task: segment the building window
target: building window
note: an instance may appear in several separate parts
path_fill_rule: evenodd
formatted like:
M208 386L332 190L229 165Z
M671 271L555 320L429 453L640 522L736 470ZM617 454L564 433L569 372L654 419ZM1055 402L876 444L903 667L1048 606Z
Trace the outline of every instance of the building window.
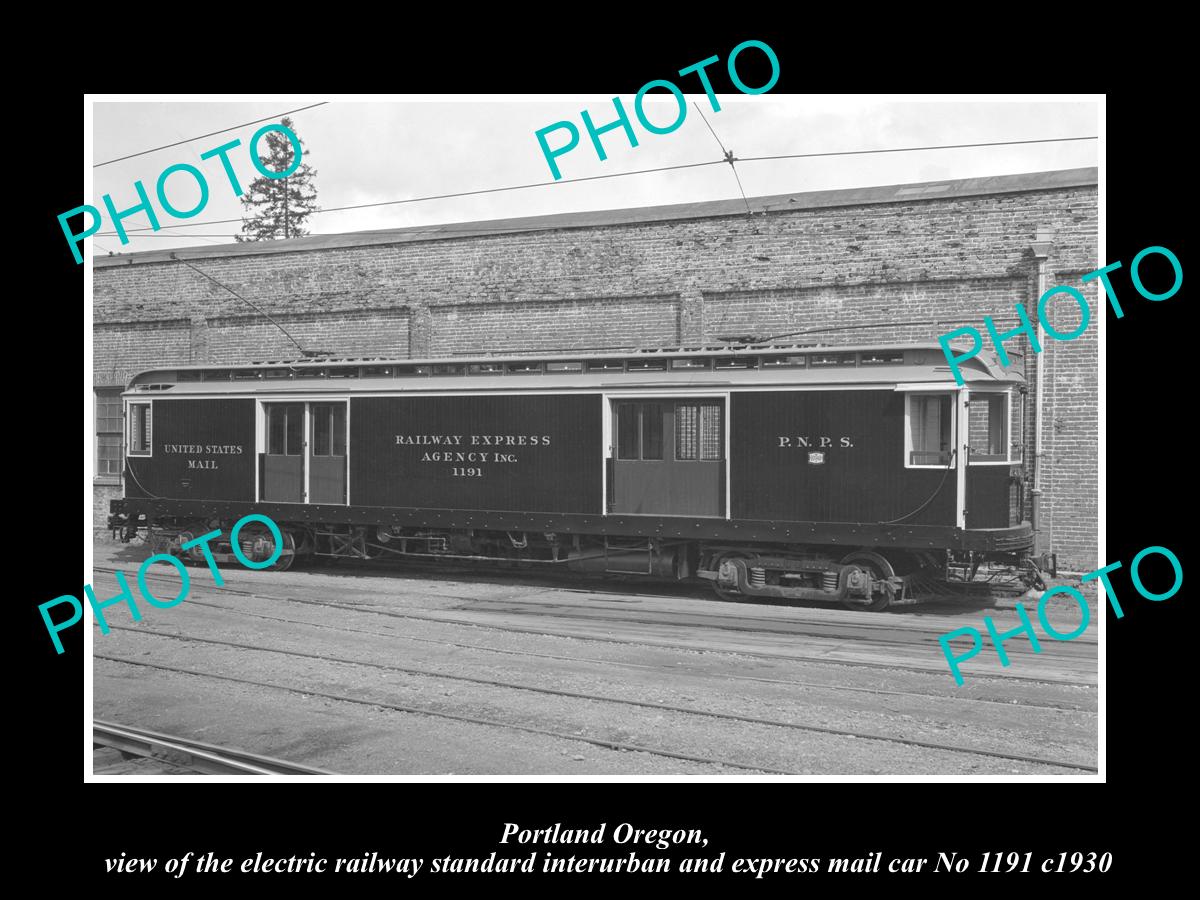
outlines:
M722 417L723 410L721 402L710 401L695 403L677 403L675 414L675 443L677 460L720 460L724 458L724 443Z
M121 392L121 387L95 389L96 468L97 478L116 479L122 475L123 439L123 422Z
M129 455L137 455L150 456L152 449L152 411L150 403L130 403L129 408L129 436L128 441Z
M623 460L660 460L664 457L662 451L663 437L663 411L661 403L623 403L617 403L617 458Z
M951 462L952 440L952 399L950 394L926 395L908 395L908 433L909 453L908 466L947 466Z

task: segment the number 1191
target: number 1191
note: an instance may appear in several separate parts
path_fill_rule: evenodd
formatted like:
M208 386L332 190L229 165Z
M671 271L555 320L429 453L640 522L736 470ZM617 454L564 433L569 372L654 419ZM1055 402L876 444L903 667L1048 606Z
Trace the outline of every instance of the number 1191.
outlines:
M1017 852L1013 851L1006 854L985 852L983 858L979 872L990 872L997 873L1003 871L1011 873L1015 871L1028 872L1032 854L1028 852L1023 855ZM1002 870L1002 865L1008 866ZM992 868L988 868L990 862Z

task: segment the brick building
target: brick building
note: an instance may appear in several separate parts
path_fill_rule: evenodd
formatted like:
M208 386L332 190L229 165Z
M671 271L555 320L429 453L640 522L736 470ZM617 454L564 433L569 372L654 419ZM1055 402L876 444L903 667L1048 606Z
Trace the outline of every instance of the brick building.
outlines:
M270 313L306 347L344 356L441 357L480 352L684 345L743 335L762 337L819 329L787 341L836 343L928 339L991 314L1001 328L1018 324L1013 304L1023 303L1034 321L1040 284L1079 286L1097 314L1085 333L1071 343L1051 342L1040 356L1043 380L1043 536L1066 570L1089 571L1097 560L1097 324L1104 303L1096 282L1080 287L1079 276L1097 268L1097 171L1093 168L930 183L779 195L742 200L580 213L192 248L174 252ZM140 369L184 363L237 363L298 355L282 333L248 305L162 250L94 260L94 383L96 394L96 525L104 524L109 498L120 494L120 389ZM1078 322L1079 312L1068 301L1057 306L1051 322L1065 333ZM1006 345L1022 351L1033 398L1037 363L1021 338ZM1027 464L1033 464L1033 404L1026 419Z

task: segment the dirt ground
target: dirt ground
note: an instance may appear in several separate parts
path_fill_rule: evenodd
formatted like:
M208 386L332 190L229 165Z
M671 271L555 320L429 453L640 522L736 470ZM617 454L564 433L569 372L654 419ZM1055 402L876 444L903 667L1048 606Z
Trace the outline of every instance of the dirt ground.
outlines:
M110 634L94 631L94 714L96 718L250 751L347 774L418 775L662 776L773 773L824 775L1092 774L1097 762L1097 623L1095 591L1088 591L1091 625L1075 641L1050 640L1037 622L1036 600L1023 602L1038 630L1040 653L1023 634L1004 643L1011 662L1003 667L986 636L985 615L999 632L1019 625L1012 597L992 604L971 600L874 613L813 605L780 606L718 601L701 587L559 576L526 571L342 564L261 573L222 565L225 587L217 589L207 568L192 568L189 599L169 610L142 605L143 621L135 624L123 605L107 609ZM131 576L148 553L145 545L96 541L93 586L101 599L116 594L115 568ZM982 632L984 650L962 666L964 686L955 686L937 637L964 626ZM1058 632L1072 631L1083 613L1074 601L1059 597L1047 609ZM180 584L173 568L155 566L147 584L164 597L176 596ZM159 774L98 751L97 774Z

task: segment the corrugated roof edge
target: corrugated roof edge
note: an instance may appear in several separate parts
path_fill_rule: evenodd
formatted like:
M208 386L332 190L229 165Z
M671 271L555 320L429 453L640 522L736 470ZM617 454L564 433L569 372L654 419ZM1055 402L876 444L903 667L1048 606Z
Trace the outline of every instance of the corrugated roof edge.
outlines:
M270 254L509 234L536 231L610 226L726 216L744 216L746 205L741 199L592 211L474 222L457 223L312 236L281 241L237 243L131 253L108 257L93 257L94 268L171 261L171 252L183 260ZM752 212L759 213L891 203L907 203L1003 193L1014 193L1097 185L1097 167L1071 169L941 181L773 195L747 199Z
M908 341L904 342L871 342L845 345L823 344L733 343L724 345L680 346L597 350L575 349L468 354L450 356L410 358L394 357L345 357L327 356L258 360L244 363L208 364L190 364L159 366L138 373L159 371L252 369L286 366L316 368L343 365L353 366L374 365L430 365L460 363L516 362L534 360L566 360L648 358L655 356L676 357L744 356L765 354L861 352L879 350L942 350L938 341ZM1010 350L1010 355L1019 355L1018 351ZM962 344L965 339L955 339Z
M652 360L657 353L660 357L702 357L784 355L789 353L806 354L867 352L879 350L928 350L942 352L942 346L936 341L882 342L844 345L756 344L733 344L725 346L650 348L597 351L556 350L539 353L533 351L497 354L471 354L459 356L414 358L354 357L333 357L261 360L247 363L166 365L138 371L127 382L127 391L146 376L184 371L243 372L272 368L309 369L374 366L403 366L409 368L432 365L602 359L633 360ZM994 351L985 350L963 363L968 367L977 363L988 371L1005 370ZM1009 349L1010 356L1022 357L1022 353ZM952 344L965 342L955 338Z

